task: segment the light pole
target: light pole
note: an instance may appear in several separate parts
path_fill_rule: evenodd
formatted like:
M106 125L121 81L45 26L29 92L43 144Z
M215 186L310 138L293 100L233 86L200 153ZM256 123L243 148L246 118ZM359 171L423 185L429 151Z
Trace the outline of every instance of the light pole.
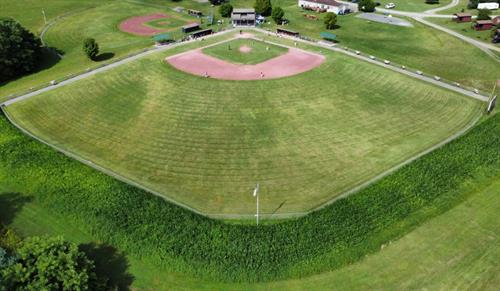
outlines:
M259 221L259 189L259 183L257 183L255 190L254 188L253 196L256 197L256 223L258 227Z

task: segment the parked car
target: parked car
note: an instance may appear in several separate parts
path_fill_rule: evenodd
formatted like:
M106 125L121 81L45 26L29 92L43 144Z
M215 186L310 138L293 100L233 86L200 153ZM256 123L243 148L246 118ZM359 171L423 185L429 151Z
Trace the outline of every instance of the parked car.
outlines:
M385 5L385 8L388 9L392 9L396 7L397 6L393 3L389 3Z

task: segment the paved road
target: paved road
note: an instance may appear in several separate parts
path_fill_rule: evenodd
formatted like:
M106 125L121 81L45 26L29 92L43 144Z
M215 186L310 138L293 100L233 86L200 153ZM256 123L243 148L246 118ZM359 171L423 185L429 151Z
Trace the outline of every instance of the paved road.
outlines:
M458 5L459 4L459 0L453 0L450 4L440 7L432 9L430 9L423 12L430 14L433 14L437 12L449 9L454 7Z

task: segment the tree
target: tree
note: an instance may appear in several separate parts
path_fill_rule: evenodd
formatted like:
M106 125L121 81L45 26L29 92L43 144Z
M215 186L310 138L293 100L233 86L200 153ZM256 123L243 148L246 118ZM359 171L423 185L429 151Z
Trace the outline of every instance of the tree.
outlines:
M372 0L360 0L358 3L358 8L360 11L369 12L374 12L375 10L375 2Z
M271 1L269 0L256 0L254 7L256 12L256 13L260 14L264 16L268 16L271 15L272 10Z
M282 23L284 16L284 10L280 7L274 7L272 10L272 14L271 16L275 22L275 23L280 24Z
M83 45L83 49L85 53L89 59L94 60L97 55L98 55L99 51L99 47L95 39L91 38L86 38L84 41Z
M477 20L488 20L490 19L491 11L487 9L479 9L478 11Z
M12 19L0 19L0 81L6 81L13 78L33 71L38 65L42 50L42 44L40 39L19 24L19 23Z
M4 283L8 290L89 290L92 285L96 280L96 275L94 271L94 264L84 253L79 250L77 245L69 242L64 241L61 237L50 238L44 237L32 237L25 240L18 249L15 262L2 271Z
M337 16L335 13L331 12L327 12L325 15L324 22L326 29L334 29L337 22Z
M228 3L224 3L219 7L219 11L222 17L230 17L233 10L233 6L232 5Z
M478 0L469 0L467 7L469 9L476 9L478 5L481 2Z

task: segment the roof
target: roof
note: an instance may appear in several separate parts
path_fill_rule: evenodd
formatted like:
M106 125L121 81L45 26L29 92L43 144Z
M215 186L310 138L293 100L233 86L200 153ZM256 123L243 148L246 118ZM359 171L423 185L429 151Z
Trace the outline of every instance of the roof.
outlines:
M328 32L320 32L320 36L325 39L331 40L335 40L337 36L335 34Z
M286 32L292 34L299 34L299 33L295 31L282 28L279 28L278 26L277 31L279 31Z
M251 13L255 14L255 9L251 8L236 8L234 9L233 9L232 13L234 14L238 14Z
M234 20L255 20L256 16L255 12L243 12L235 13L234 10L231 16L231 19Z
M169 34L165 33L162 34L154 35L153 40L157 42L160 41L167 40L171 40L171 38Z
M341 6L342 4L333 0L302 0L305 2L309 2L313 3L326 5L333 6Z
M480 25L491 24L492 26L493 22L490 20L477 20L476 23Z
M206 32L210 32L214 31L210 28L208 28L206 29L197 31L192 33L192 35L203 34L205 34Z
M188 24L182 27L183 29L187 29L199 27L200 24L196 23L190 23L192 24Z
M462 17L471 17L473 16L469 13L455 13L454 15L461 18Z

